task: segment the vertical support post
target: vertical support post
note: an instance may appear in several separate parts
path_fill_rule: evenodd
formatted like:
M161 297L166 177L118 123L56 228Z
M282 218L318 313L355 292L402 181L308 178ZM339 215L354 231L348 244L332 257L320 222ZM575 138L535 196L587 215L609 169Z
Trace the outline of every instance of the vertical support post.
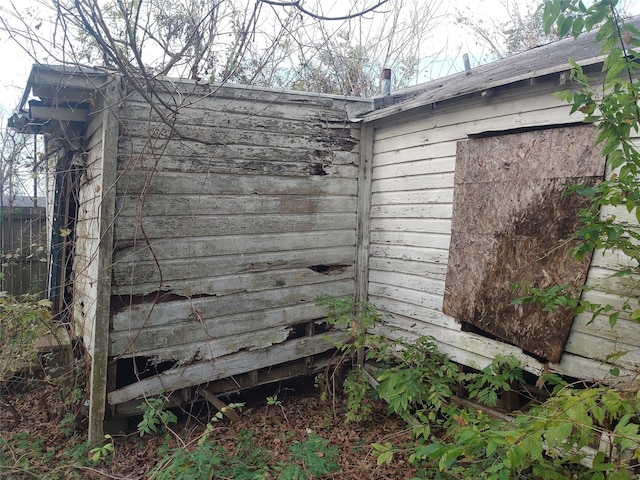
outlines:
M97 258L93 260L98 262L98 277L96 307L96 315L93 334L89 395L89 415L88 444L95 444L103 440L104 419L106 409L107 387L107 378L109 346L111 282L113 243L113 230L115 211L115 191L118 145L119 126L116 113L119 103L118 81L114 78L104 89L104 97L102 131L102 177L99 228L99 244Z
M357 307L368 300L369 259L370 233L371 188L372 182L373 156L373 139L374 129L372 123L362 123L360 133L360 160L358 184L357 225L356 248L356 266L354 297ZM364 352L359 352L357 361L360 368L364 363ZM354 324L355 329L360 327ZM356 315L360 312L355 311Z

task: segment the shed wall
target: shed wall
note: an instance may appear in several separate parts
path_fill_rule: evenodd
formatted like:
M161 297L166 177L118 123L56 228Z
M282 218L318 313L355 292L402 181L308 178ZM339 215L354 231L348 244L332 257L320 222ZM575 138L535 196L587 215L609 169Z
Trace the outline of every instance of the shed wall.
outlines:
M529 371L540 373L545 366L518 348L479 334L462 331L459 321L442 313L442 306L451 234L452 205L457 142L472 134L506 131L519 128L568 124L576 121L575 116L569 117L569 107L551 95L553 91L561 88L554 80L535 84L523 83L517 88L495 90L485 97L466 98L416 110L375 122L371 206L371 238L368 292L370 302L394 317L384 329L389 337L411 340L422 335L432 335L441 349L463 364L483 369L498 354L515 354ZM599 318L589 325L590 314L581 314L575 319L560 363L551 365L553 370L579 378L604 378L614 363L625 374L633 374L640 365L638 326L622 315L615 329L609 327L608 318ZM610 291L625 294L621 279L606 278L624 263L622 256L610 253L595 252L586 284L595 288L587 294L589 299L620 305L623 299ZM622 350L629 352L612 361L609 355ZM616 212L620 220L631 221L628 214Z
M347 100L318 95L287 93L228 87L218 88L184 84L160 94L160 101L172 107L163 111L175 120L175 130L169 128L138 94L128 95L121 113L121 136L119 145L112 293L111 357L147 357L153 362L174 361L177 365L157 379L177 377L186 363L215 360L181 387L200 383L230 375L305 357L332 348L331 334L318 336L314 348L302 348L299 339L314 333L314 322L319 322L325 312L314 305L317 295L352 296L355 257L357 180L359 160L357 127L349 124L346 113ZM111 404L136 398L135 386L110 395ZM140 385L148 395L154 379Z

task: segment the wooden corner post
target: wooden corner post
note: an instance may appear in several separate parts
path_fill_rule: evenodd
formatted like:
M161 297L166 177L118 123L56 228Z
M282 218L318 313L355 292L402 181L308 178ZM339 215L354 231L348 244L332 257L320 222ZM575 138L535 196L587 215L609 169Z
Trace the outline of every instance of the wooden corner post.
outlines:
M356 303L356 308L359 309L361 304L368 300L368 290L370 238L370 225L371 195L373 160L373 137L374 129L372 123L362 123L360 135L360 160L358 184L357 222L355 280L354 299ZM358 365L363 366L363 352L358 352ZM356 311L356 315L360 312Z
M117 76L103 88L104 105L101 112L102 120L101 142L102 146L102 179L100 192L95 195L100 195L99 242L97 257L92 260L98 262L97 294L96 299L96 315L93 333L93 354L91 358L91 366L89 388L89 417L88 440L89 444L94 444L103 440L103 425L106 407L107 389L107 373L109 350L111 280L113 245L113 233L115 210L115 191L119 128L117 110L120 101Z

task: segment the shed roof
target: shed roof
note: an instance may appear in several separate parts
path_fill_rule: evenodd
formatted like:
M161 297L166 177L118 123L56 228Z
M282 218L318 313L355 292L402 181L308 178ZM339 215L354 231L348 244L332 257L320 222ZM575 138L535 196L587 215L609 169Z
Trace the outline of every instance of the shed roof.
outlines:
M400 90L386 96L379 96L374 99L375 109L371 112L361 115L362 120L366 122L386 117L416 108L522 81L571 70L570 58L582 66L600 64L605 58L600 53L601 43L595 41L597 30L580 35L577 39L567 38L528 50L524 52L477 67L468 72L461 72L406 89ZM640 25L640 15L625 21L637 27Z
M32 69L20 105L8 122L8 126L24 133L43 133L51 121L84 122L95 97L118 72L104 68L95 68L72 65L43 65L35 64ZM359 111L369 111L373 109L373 99L286 89L281 88L225 83L202 83L190 79L163 77L153 77L149 82L155 87L162 87L171 89L181 86L189 92L200 88L204 93L215 92L215 96L234 98L249 94L256 96L270 94L298 102L304 99L346 100Z

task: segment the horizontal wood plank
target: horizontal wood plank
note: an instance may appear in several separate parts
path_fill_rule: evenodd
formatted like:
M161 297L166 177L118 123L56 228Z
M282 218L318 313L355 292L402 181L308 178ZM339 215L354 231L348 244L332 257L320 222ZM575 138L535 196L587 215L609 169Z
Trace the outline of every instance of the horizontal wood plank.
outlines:
M290 269L319 267L334 265L351 266L355 258L355 246L350 246L320 249L302 250L294 250L281 252L238 255L232 255L221 257L200 257L196 260L185 259L167 260L161 262L135 262L131 263L117 262L113 267L113 279L112 284L116 286L141 284L146 283L171 282L175 280L190 280L212 278L222 276Z
M183 138L214 145L260 145L294 149L301 148L330 151L355 151L356 141L349 128L345 128L343 124L335 128L323 129L319 128L312 130L306 129L303 136L299 132L283 133L264 131L256 131L237 129L233 127L217 127L189 123L179 125L176 129ZM165 124L127 119L125 123L126 135L133 137L146 138L150 136L157 139L169 139L175 137L175 132Z
M389 231L398 233L402 232L438 234L451 235L451 219L430 219L417 222L409 220L380 218L371 218L371 228L372 232L385 232Z
M325 176L312 176L300 178L290 177L279 177L259 175L222 175L184 174L172 172L131 172L117 183L117 195L138 194L143 191L147 194L170 195L289 195L297 196L306 195L314 196L323 195L343 195L352 196L357 195L357 185L355 179L345 178L329 178Z
M374 231L371 235L371 244L378 244L401 245L448 250L450 242L450 235L439 233L411 232L383 231Z
M184 279L173 280L163 278L162 282L147 283L131 282L118 285L112 285L112 294L122 297L122 301L127 301L128 298L149 295L159 291L185 297L191 297L201 295L226 295L251 291L274 290L284 287L304 285L319 284L330 281L353 278L353 264L341 264L339 265L321 265L304 268L296 268L285 270L271 270L219 276L208 276L200 278L190 276Z
M270 169L276 169L275 164L281 163L285 165L291 163L302 166L307 166L320 163L325 166L348 166L359 162L358 152L353 152L304 148L292 149L279 146L251 145L214 145L186 140L131 137L120 138L120 154L117 165L119 170L132 169L189 172L206 172L218 168L218 165L231 169L233 163L237 162L240 166L239 171L248 171L252 169L260 171L262 165L274 164Z
M401 260L385 257L371 257L370 262L370 268L371 272L375 271L386 272L393 272L424 276L428 278L445 281L446 275L446 265L415 261L416 260Z
M288 287L283 287L277 290L269 290L253 292L244 292L235 294L219 296L210 296L157 303L150 299L145 302L132 305L116 312L112 316L112 331L120 331L189 321L196 322L205 321L227 315L233 315L251 312L256 312L278 308L283 308L304 303L312 303L321 295L327 295L339 297L353 295L353 279L329 281L321 285L314 284Z
M223 236L236 235L257 235L269 233L302 232L314 232L338 230L345 230L354 227L355 213L345 213L291 214L215 216L199 216L143 217L141 224L139 218L129 217L116 217L115 234L116 241L128 240L141 241L148 239L203 237L216 233Z
M419 190L425 193L425 198L428 198L427 190L434 189L453 188L454 184L454 173L447 173L424 175L419 175L407 177L380 179L372 181L372 193L385 192L391 192Z
M266 195L188 195L172 196L157 194L148 194L141 200L139 196L126 195L117 198L116 208L120 216L126 217L137 216L142 212L147 216L164 216L175 215L178 211L181 216L190 213L196 216L200 214L209 215L268 214L281 214L347 212L355 212L356 196L330 196L284 195L280 196Z
M400 205L373 205L371 208L371 217L380 218L389 218L398 219L402 218L413 219L433 218L444 219L450 219L452 214L452 204L423 203L419 205L412 204Z
M386 245L372 244L370 248L371 256L383 258L391 258L446 265L448 258L448 251L441 249L413 247L396 245Z
M162 238L153 240L148 243L143 239L136 241L117 244L114 256L116 262L149 261L172 259L188 259L227 255L244 255L256 253L271 253L292 250L304 250L314 248L349 246L355 245L355 230L332 230L330 235L323 231L315 232L292 232L265 234L257 234L248 236L238 235L177 238Z
M446 188L444 189L430 189L427 191L401 191L377 192L372 194L371 204L375 206L405 205L408 204L452 204L453 200L453 188Z

